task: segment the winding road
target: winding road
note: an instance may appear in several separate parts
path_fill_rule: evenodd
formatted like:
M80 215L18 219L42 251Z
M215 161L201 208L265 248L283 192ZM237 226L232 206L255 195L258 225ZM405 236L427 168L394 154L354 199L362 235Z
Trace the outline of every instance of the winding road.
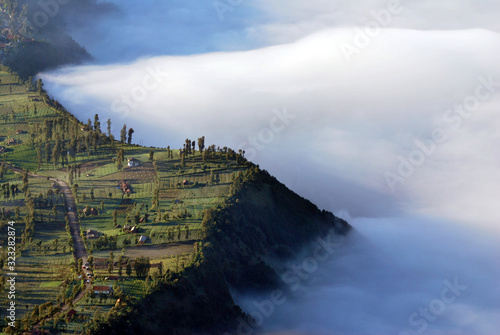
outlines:
M60 191L63 195L67 212L66 213L69 219L70 231L73 240L74 246L74 256L76 261L80 258L82 259L84 264L88 261L88 257L86 249L82 238L80 234L80 227L78 219L76 203L70 187L66 182L56 179L50 177L50 180L58 184L60 188ZM87 273L91 273L88 270Z
M58 184L61 192L64 198L66 213L69 219L70 233L73 240L74 257L76 262L81 258L82 260L82 264L86 264L88 261L88 255L82 238L80 234L80 228L77 211L76 203L70 187L66 182L56 179L50 177L50 180ZM90 288L91 284L86 282L86 289L81 291L76 297L73 303L78 302ZM83 275L88 279L88 274L92 274L91 270L82 269ZM34 174L29 174L33 176L38 176Z
M88 260L88 255L82 238L80 235L80 228L77 211L76 203L70 187L67 182L54 178L49 178L49 180L55 182L59 186L61 194L63 194L66 214L68 216L71 236L73 240L73 253L76 263L80 257L85 265ZM72 303L74 304L84 297L85 293L91 289L91 284L86 282L85 290L81 290ZM20 174L24 173L23 169L15 167L9 164L5 164L14 172ZM28 176L36 178L46 178L48 177L35 174L28 171ZM89 274L93 273L87 269L82 269L83 274L87 280ZM68 310L70 306L66 305L62 308L62 311Z

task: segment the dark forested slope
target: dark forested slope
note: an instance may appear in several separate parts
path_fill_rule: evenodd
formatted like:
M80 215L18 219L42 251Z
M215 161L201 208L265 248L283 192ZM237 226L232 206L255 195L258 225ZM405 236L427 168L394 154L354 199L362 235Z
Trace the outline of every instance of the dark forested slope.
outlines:
M182 272L168 275L158 290L135 305L118 305L87 328L84 334L217 334L236 331L238 319L247 317L234 302L229 289L266 291L279 287L280 283L276 268L277 260L285 261L318 236L323 236L332 232L339 235L346 235L351 228L346 222L325 211L321 211L309 201L297 195L265 171L260 171L256 165L236 177L232 187L231 196L225 204L205 212L203 223L205 238L197 247L193 261Z
M42 71L53 69L62 65L77 64L93 59L86 50L65 33L68 22L75 22L77 16L84 20L88 20L99 13L104 14L113 9L108 6L103 7L92 1L76 0L64 1L0 0L0 23L5 27L0 34L0 38L3 42L0 54L1 62L15 72L24 80Z

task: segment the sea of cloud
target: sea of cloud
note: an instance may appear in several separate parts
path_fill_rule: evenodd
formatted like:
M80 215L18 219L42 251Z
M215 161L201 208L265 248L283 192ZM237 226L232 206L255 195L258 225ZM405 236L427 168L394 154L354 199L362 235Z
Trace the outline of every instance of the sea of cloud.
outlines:
M350 42L355 30L335 28L322 31L293 43L240 52L213 53L189 56L162 56L144 59L125 65L97 65L69 68L43 75L47 88L83 119L96 112L104 119L110 117L117 130L125 123L134 128L136 140L154 146L180 146L186 137L195 138L205 135L210 143L244 149L250 158L323 207L336 211L346 209L353 215L387 215L386 210L398 203L414 211L494 226L500 219L492 204L500 193L494 182L500 162L497 153L499 119L496 114L500 103L500 68L496 58L500 50L500 35L486 30L446 31L424 31L397 29L384 30L371 45L347 62L340 45Z
M112 120L115 134L125 123L135 129L134 142L160 147L180 147L186 138L206 137L208 142L245 150L247 157L265 168L295 191L322 207L349 218L357 231L345 247L316 270L263 325L262 329L313 334L454 334L491 334L500 327L494 317L499 311L498 269L500 217L495 205L500 196L499 173L500 82L498 5L492 1L387 1L322 1L226 1L217 10L212 4L148 1L141 9L126 1L121 3L122 13L84 29L73 27L73 35L101 60L103 64L67 68L41 75L49 91L81 119L92 118L94 113ZM456 279L468 288L432 320L427 318L425 331L419 309L441 298L441 290ZM250 312L255 298L240 299ZM96 29L102 33L93 39L84 37Z
M290 262L289 270L282 273L283 282L289 284L290 291L277 295L276 292L257 296L237 295L237 299L254 320L250 321L240 320L239 334L273 334L286 333L316 335L336 334L413 335L421 334L444 335L495 334L500 326L497 316L500 312L498 301L500 294L497 283L500 273L500 269L491 265L497 262L500 251L497 239L482 232L475 231L468 227L424 217L400 218L354 219L350 221L357 230L345 243L333 250L331 257L315 257L313 252Z

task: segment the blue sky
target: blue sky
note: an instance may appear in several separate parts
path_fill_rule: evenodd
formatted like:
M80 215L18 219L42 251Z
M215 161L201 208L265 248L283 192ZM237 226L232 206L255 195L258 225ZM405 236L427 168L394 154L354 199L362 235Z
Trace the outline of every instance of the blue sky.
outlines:
M106 2L115 3L116 11L108 15L95 18L82 25L78 20L76 28L69 22L72 36L84 45L97 59L100 63L109 63L119 61L129 62L142 57L165 55L184 55L199 54L217 51L228 51L249 50L261 47L295 42L299 39L329 28L364 26L374 19L374 13L385 12L391 2L402 8L401 12L391 17L390 27L395 28L425 30L458 30L478 28L500 31L500 24L496 18L495 4L489 1L474 2L470 0L443 0L439 2L424 0L417 3L400 0L387 1L379 0L365 0L358 2L343 0L334 1L318 0L307 1L295 0L225 0L203 1L196 0L186 1L174 0L166 1L154 0L142 1L139 6L136 1L126 0L121 1L114 0Z
M99 62L132 61L142 57L164 55L185 55L221 51L245 50L261 46L260 41L250 40L245 30L252 25L264 21L267 15L257 9L247 6L244 0L237 6L225 5L221 7L210 1L142 1L139 6L136 1L117 1L115 13L105 18L101 17L91 25L72 27L71 32L75 39L85 45L89 52L95 56Z

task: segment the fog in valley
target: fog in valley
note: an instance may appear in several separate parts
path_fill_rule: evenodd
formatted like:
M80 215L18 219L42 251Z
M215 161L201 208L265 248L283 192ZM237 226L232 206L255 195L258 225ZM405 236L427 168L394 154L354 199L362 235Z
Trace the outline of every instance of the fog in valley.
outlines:
M285 1L281 0L217 2L150 1L141 2L121 1L105 6L107 15L93 15L89 25L69 19L67 29L96 59L94 63L41 74L47 90L83 121L98 113L102 121L111 117L115 137L124 123L135 130L133 142L150 146L178 148L188 138L206 137L208 143L245 150L246 157L270 172L296 192L349 221L357 231L323 260L306 255L290 262L291 272L283 276L290 289L277 303L260 305L271 297L235 294L245 311L263 316L258 324L240 326L241 333L280 332L306 334L494 334L500 327L499 212L494 209L500 195L499 181L500 73L499 5L492 1L346 1Z

